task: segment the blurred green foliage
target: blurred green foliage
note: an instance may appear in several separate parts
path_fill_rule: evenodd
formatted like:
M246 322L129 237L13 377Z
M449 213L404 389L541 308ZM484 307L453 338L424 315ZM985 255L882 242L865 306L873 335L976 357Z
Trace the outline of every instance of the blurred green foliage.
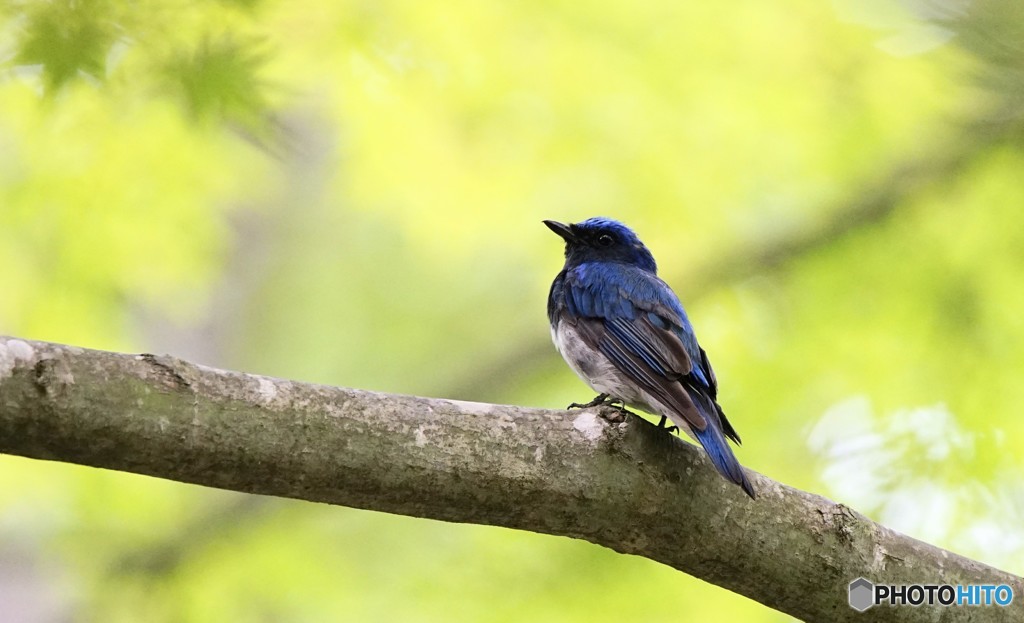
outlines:
M186 1L2 0L0 19L0 332L105 349L168 352L210 364L317 382L393 391L558 407L590 395L549 346L543 305L562 250L539 219L577 220L596 214L618 217L636 228L659 259L662 275L681 292L721 380L723 404L745 440L741 462L787 484L835 496L893 527L1024 574L1024 420L1013 414L1024 401L1024 248L1021 115L1024 110L1024 13L1012 0L962 2L512 3ZM0 600L23 621L359 621L788 620L762 606L659 565L565 539L244 496L115 473L0 456Z

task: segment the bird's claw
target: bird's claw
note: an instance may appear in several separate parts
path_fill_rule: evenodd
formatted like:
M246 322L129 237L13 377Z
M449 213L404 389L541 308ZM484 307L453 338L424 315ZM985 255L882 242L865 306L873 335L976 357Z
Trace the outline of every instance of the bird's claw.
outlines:
M607 407L608 410L603 409L599 414L601 418L612 423L617 423L625 421L625 417L631 413L626 407L622 400L615 398L610 398L608 394L601 393L588 403L573 403L568 406L568 410L576 408L583 409L595 407Z
M600 394L591 401L587 403L578 403L574 402L567 406L568 409L581 408L579 409L591 408L597 406L603 406L615 401L613 400L609 400L609 396L605 393Z
M674 426L676 425L666 427L665 425L668 418L664 415L662 415L659 421L658 426L660 428L664 428L667 432L672 433L677 433L679 430L678 426Z

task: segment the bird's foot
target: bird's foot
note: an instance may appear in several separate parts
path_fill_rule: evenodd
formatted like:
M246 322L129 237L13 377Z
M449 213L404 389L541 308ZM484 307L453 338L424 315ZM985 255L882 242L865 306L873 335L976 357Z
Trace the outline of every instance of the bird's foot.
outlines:
M603 406L615 402L614 398L610 400L608 394L601 393L588 403L578 403L574 402L567 406L568 409L581 408L581 409L590 408L597 406Z
M633 414L626 407L624 401L620 399L615 398L611 398L603 403L603 406L607 406L616 410L624 414Z
M667 427L665 426L667 419L666 415L662 415L657 427L666 429L670 433L675 433L679 431L679 428L675 425Z
M626 416L632 414L625 406L624 402L620 399L612 398L607 394L601 393L588 403L573 403L568 406L569 409L579 408L583 409L595 407L608 407L608 409L602 409L599 413L600 417L611 423L617 423L625 421Z

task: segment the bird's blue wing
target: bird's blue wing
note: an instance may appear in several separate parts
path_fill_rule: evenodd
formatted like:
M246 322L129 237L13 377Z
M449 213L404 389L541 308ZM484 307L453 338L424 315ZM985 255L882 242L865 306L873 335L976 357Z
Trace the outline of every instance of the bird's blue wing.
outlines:
M672 411L665 414L678 425L689 429L705 449L719 471L753 495L753 490L726 440L726 436L738 442L738 437L717 403L717 380L704 352L697 343L693 330L677 298L664 282L649 273L623 266L582 266L566 273L564 282L567 319L577 326L583 339L606 356L616 368L640 388Z

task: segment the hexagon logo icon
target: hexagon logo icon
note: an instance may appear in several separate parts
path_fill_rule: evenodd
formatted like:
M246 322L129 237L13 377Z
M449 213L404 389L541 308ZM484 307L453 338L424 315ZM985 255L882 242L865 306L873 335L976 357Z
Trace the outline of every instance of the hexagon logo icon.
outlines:
M849 595L848 600L851 607L859 612L863 612L873 606L873 583L862 577L860 577L849 583Z

